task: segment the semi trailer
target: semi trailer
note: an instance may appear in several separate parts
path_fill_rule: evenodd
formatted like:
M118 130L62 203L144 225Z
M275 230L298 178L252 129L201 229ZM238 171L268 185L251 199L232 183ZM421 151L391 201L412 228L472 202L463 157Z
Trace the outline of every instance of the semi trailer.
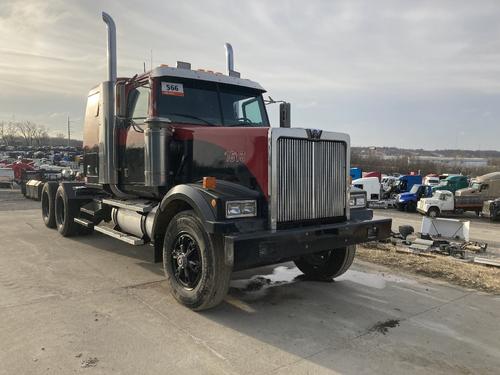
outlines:
M374 219L371 211L366 208L366 193L349 190L350 140L348 134L289 127L289 106L282 105L279 129L270 126L263 95L266 91L258 82L243 78L234 68L233 48L226 42L227 73L223 74L205 70L194 70L189 63L179 61L175 67L159 66L146 73L117 78L115 22L107 13L101 13L107 28L107 61L108 79L89 91L84 124L83 182L46 182L42 191L42 217L47 227L57 229L62 236L71 236L96 231L132 245L149 245L154 262L161 262L173 296L181 303L194 310L203 310L219 304L227 293L230 278L233 271L292 260L302 272L314 279L331 279L344 273L352 264L357 243L388 238L391 231L391 219Z

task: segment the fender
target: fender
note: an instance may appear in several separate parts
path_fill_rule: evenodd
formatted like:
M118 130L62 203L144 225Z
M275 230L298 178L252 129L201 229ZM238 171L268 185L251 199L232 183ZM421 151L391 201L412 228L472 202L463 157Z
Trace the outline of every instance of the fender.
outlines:
M158 206L154 219L152 229L151 240L155 248L155 262L161 261L164 234L171 219L179 212L183 210L194 210L197 215L200 219L207 233L212 234L223 234L237 231L237 227L234 221L230 220L222 220L217 218L217 208L213 208L210 203L213 198L220 202L222 198L227 196L225 191L215 191L202 188L200 184L183 184L177 185L168 191ZM255 197L259 193L253 192L241 191L241 187L238 191L237 196L244 198L250 196ZM217 185L221 188L232 186L222 182Z
M216 221L216 214L208 202L210 198L210 192L201 188L202 187L192 184L182 184L176 186L169 190L162 200L156 213L153 228L153 233L156 233L155 229L156 227L158 217L166 211L171 203L175 201L180 201L185 203L191 207L202 221L205 227L207 222L212 222Z

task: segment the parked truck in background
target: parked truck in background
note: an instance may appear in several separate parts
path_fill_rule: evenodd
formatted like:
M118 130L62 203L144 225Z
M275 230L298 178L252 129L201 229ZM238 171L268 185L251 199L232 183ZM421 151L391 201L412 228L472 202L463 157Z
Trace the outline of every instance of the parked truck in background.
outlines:
M422 175L402 175L398 177L398 180L388 189L384 191L382 198L386 199L390 198L391 199L396 199L397 195L402 193L409 192L415 184L422 184Z
M63 237L96 231L133 245L151 244L155 261L162 262L172 295L181 303L195 310L203 310L217 305L226 295L232 271L293 260L299 269L311 278L321 279L338 277L349 268L354 258L356 244L389 237L391 229L391 219L373 219L371 211L366 209L365 192L349 194L350 142L349 135L315 129L289 128L289 106L281 106L281 128L271 128L263 98L265 91L257 82L242 78L234 69L232 45L226 44L227 74L192 69L189 63L179 61L176 67L161 66L127 78L117 78L115 25L110 15L102 14L108 29L108 80L98 85L88 94L84 125L84 182L46 182L42 192L42 217L47 227L56 228Z
M448 213L462 213L466 211L470 211L474 212L478 215L480 214L483 208L484 201L480 200L478 196L473 196L469 195L461 196L445 190L439 190L434 192L432 197L420 199L420 200L417 204L417 211L431 217L436 217Z
M367 199L370 203L370 201L377 201L381 199L381 185L377 177L364 177L352 181L352 186L359 189L364 190L367 194Z
M499 198L492 200L488 200L483 203L483 207L482 212L483 217L489 218L492 221L499 221L500 219L500 198Z
M450 175L440 181L439 185L435 186L432 188L434 192L441 190L451 191L453 193L460 189L467 188L469 184L467 176L457 175Z
M470 187L458 190L455 193L457 200L467 202L474 211L479 214L483 209L484 201L493 200L500 197L500 172L493 172L477 177Z
M435 174L429 174L424 177L423 182L424 185L435 186L439 185L440 182L439 175Z
M427 198L432 196L432 187L427 185L414 184L409 192L398 194L396 200L396 205L398 209L402 211L415 212L416 210L418 201L423 198Z

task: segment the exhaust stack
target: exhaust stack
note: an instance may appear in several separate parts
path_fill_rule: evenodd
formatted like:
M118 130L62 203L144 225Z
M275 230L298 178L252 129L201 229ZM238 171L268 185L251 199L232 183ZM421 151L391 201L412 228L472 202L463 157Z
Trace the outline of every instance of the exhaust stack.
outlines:
M228 76L230 76L240 78L240 73L234 70L234 57L232 45L229 43L225 43L226 54L227 68L227 72Z
M108 35L107 44L107 57L108 77L108 81L116 83L117 72L116 51L116 27L114 22L112 18L108 13L102 12L102 17L107 26Z
M115 136L115 96L117 73L116 50L116 29L115 24L112 18L109 14L102 12L102 18L107 26L107 68L108 74L107 81L102 82L100 91L101 93L101 108L102 112L101 123L99 134L99 184L113 185L118 182L117 174L115 164L116 157Z

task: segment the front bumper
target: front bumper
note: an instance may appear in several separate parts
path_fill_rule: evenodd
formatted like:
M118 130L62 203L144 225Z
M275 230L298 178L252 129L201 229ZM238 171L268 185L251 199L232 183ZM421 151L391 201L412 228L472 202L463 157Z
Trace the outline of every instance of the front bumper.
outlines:
M244 234L228 235L224 236L224 244L226 263L231 264L234 270L241 270L290 260L303 255L339 248L375 240L387 239L391 233L392 219L373 219L375 220L354 221L310 227L306 227L274 231L263 231Z

